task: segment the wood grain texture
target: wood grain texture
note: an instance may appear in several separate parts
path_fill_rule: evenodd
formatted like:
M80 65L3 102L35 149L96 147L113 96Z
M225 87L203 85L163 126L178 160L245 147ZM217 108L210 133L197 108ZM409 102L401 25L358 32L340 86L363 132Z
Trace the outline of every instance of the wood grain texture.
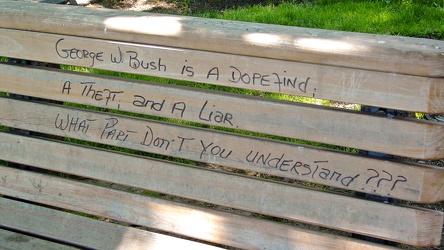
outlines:
M75 75L66 73L40 74L29 75L23 71L13 72L7 75L3 73L4 79L0 84L0 91L35 95L40 97L104 107L151 115L178 119L213 125L311 141L360 149L414 158L429 159L439 159L444 158L444 124L410 119L380 117L352 111L312 105L308 105L226 93L220 93L207 90L193 90L176 86L170 87L145 82L133 83L123 80ZM13 114L5 107L4 118L11 117L27 111L18 111ZM21 73L28 76L25 78L16 78ZM95 92L100 91L99 97Z
M259 179L166 162L157 161L109 152L60 144L58 146L49 148L53 142L41 141L46 145L33 146L30 138L20 136L15 143L2 145L2 150L12 146L17 150L26 150L29 158L33 159L31 165L82 176L135 187L248 211L327 227L413 245L425 246L440 245L443 216L441 212L408 208L353 198ZM52 187L39 177L23 177L22 181L32 188L34 192L22 191L29 194L26 199L40 193L44 193ZM3 188L12 185L20 179L15 171L2 168ZM115 196L103 196L96 192L93 201L114 197L120 202L127 203ZM91 192L84 192L86 203L91 203ZM47 200L56 204L61 201L52 199ZM17 156L15 161L23 161L22 156ZM10 191L0 189L0 193L9 193ZM20 187L9 187L18 191ZM120 214L121 206L115 212ZM64 192L57 188L57 193ZM25 149L28 145L32 150ZM135 205L132 201L132 211Z
M0 55L135 73L235 87L343 101L403 110L437 113L444 112L444 42L424 39L385 36L173 16L22 3L0 0ZM389 205L242 176L85 147L0 133L0 159L129 186L146 189L215 204L418 246L436 246L440 244L444 216L441 212ZM424 202L442 201L444 189L442 170L434 167L383 161L274 141L118 116L0 98L0 125L9 126L188 159L231 166L303 180L369 193ZM340 145L422 159L444 158L444 125L436 123L383 118L294 104L184 88L170 89L161 85L71 74L62 74L56 71L32 69L21 72L22 68L0 65L6 80L2 85L6 91L98 106L147 114L157 115L167 110L165 117L252 131ZM269 248L334 249L376 249L377 245L297 229L268 222L192 208L187 206L6 167L0 167L0 193L141 225L242 248ZM0 198L0 226L9 227L7 219L21 231L48 233L62 240L67 233L76 242L83 242L85 235L94 245L125 249L139 247L195 243L127 228L24 204L8 203ZM67 221L73 224L74 233L57 229ZM80 228L98 228L92 235ZM79 52L83 57L95 55L95 60L79 59ZM54 220L58 222L41 229L43 223ZM103 232L114 239L109 241L102 237ZM64 48L77 48L70 51L57 47L63 43ZM16 212L20 206L25 217ZM156 91L140 90L149 87Z
M0 225L13 229L33 234L38 236L76 246L75 250L80 248L89 249L159 249L157 250L182 248L185 249L223 249L218 247L165 235L146 231L130 227L109 223L95 219L72 214L52 209L24 203L17 201L0 198ZM53 249L75 249L61 246ZM49 241L47 246L52 246ZM28 248L19 248L22 249L30 249Z
M18 170L6 169L19 178L7 184L3 182L2 192L39 202L116 220L175 233L208 241L245 249L313 249L317 250L328 249L343 249L347 247L363 249L391 249L390 247L329 234L302 229L269 221L227 213L179 203L129 193L77 182L49 177L34 173L23 173ZM16 212L10 210L10 205L0 199L0 214L1 222L21 228L28 227L22 220L32 217L31 226L46 219L57 219L59 213L41 208L12 202L18 211L23 211L23 217L18 217ZM72 235L65 236L65 238L72 238L81 243L101 237L107 238L114 235L117 239L109 240L109 246L119 243L118 239L126 238L131 239L142 234L137 230L134 234L132 229L124 230L120 228L108 236L104 236L99 232L91 232L91 235L82 236L83 232L77 232ZM65 220L69 218L75 224L70 227L84 227L92 223L91 228L103 227L108 232L109 225L69 215L63 214L61 218ZM42 234L55 234L64 233L68 229L61 228L59 233L39 227L38 223L33 229ZM41 180L45 187L41 192L35 192L35 187L28 182L36 178ZM137 237L133 244L150 240ZM76 239L77 235L87 238L85 239ZM94 196L94 202L91 202L90 196ZM2 171L2 176L9 173ZM37 213L39 217L31 216Z
M47 241L36 238L22 234L17 233L0 229L0 248L4 250L30 249L35 250L74 250L79 248L76 248ZM1 213L5 213L4 212L0 204ZM5 199L0 199L0 203ZM17 214L19 212L17 208Z
M362 157L358 155L272 140L239 135L212 130L187 127L149 120L145 120L56 106L0 98L0 124L17 128L115 146L141 151L231 167L330 186L389 197L426 203L438 202L444 199L444 194L440 191L444 184L442 177L444 173L441 168Z
M154 76L240 88L325 99L409 111L428 113L444 113L444 79L378 72L369 70L362 70L296 62L225 54L212 52L135 44L95 39L2 29L0 29L0 55L9 57L96 68L115 71Z
M27 3L2 0L0 4L0 27L6 28L28 30L50 33L99 38L105 39L202 50L262 57L354 68L368 69L380 71L430 76L444 76L443 58L444 42L440 41L414 38L367 34L262 24L199 18L195 17L178 16L99 9L95 9L67 6L46 5Z

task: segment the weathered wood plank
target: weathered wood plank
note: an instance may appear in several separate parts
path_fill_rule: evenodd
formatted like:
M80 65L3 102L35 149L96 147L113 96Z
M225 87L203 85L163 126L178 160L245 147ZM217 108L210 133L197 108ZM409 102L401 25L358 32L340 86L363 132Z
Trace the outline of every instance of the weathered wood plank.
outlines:
M102 221L68 213L11 200L0 198L0 225L34 234L78 247L83 247L89 249L177 249L179 246L184 249L222 249L209 245L205 244L142 230ZM64 249L63 247L53 249ZM65 188L60 187L62 191Z
M111 10L100 10L70 6L40 5L36 8L37 4L0 0L0 27L96 38L141 43L185 48L278 59L365 69L395 73L400 73L431 76L444 76L444 41L402 37L325 30L263 24L200 18L195 17L162 15L153 13L140 13Z
M288 178L389 197L427 203L443 201L444 194L441 190L444 185L442 168L375 159L352 154L272 140L250 137L210 130L187 127L165 123L81 110L64 107L0 98L0 125L84 140L142 151L221 165ZM9 156L5 148L2 154ZM14 146L14 141L8 141ZM12 148L11 154L16 151Z
M318 250L325 249L342 249L346 246L361 249L391 249L390 247L343 237L298 228L274 222L207 209L150 197L132 194L68 180L62 180L33 173L24 174L17 170L7 169L14 172L14 176L42 180L45 186L41 192L35 192L35 188L27 180L16 179L13 184L3 182L2 191L16 196L76 211L80 211L120 221L154 228L225 245L229 245L245 249L314 249ZM30 205L24 205L16 204L18 211L25 206L22 213L25 219ZM48 212L40 208L36 208L43 219L48 217ZM8 213L3 213L2 203L0 198L0 218L7 218ZM21 221L20 217L7 222L14 225ZM91 194L93 194L95 203L90 201ZM46 228L36 228L41 231L46 231ZM49 212L49 216L54 216L54 212ZM27 226L24 222L20 227ZM35 221L40 219L33 217ZM6 223L6 219L0 221ZM53 234L58 232L49 231ZM61 228L61 233L65 232Z
M52 98L63 101L68 101L152 115L185 120L230 128L257 132L367 150L414 158L431 159L437 159L444 158L444 124L415 120L386 118L345 110L266 99L211 91L165 86L144 82L132 83L127 80L120 80L113 78L100 78L91 76L47 71L41 75L41 71L15 71L13 66L1 65L11 70L9 74L2 74L3 80L0 84L0 91L33 95L45 98ZM4 119L25 113L19 111L15 114L3 115ZM21 74L28 77L18 78Z
M1 143L2 151L13 145L16 151L26 150L30 165L111 182L155 191L249 211L361 234L419 246L440 245L443 213L435 211L421 210L375 202L319 191L248 177L171 163L151 160L112 152L102 151L40 140L40 145L34 144L39 140L16 135L16 143ZM1 168L1 177L4 181L0 183L0 193L9 194L22 189L13 183L22 182L33 190L22 190L28 199L49 191L54 185L49 185L39 176L31 177L24 173L19 174L13 169ZM62 189L56 188L53 192L60 194L60 199L50 197L44 203L58 204L69 188L65 183ZM91 200L98 200L100 204L104 204L103 197L98 193L91 199L91 190L82 194L91 206L95 206ZM121 203L126 203L118 197L109 195ZM15 161L23 161L21 156L17 155ZM75 204L87 205L78 200ZM120 216L121 206L116 213Z
M67 246L43 240L29 236L0 229L0 248L4 250L30 249L37 250L73 250L77 248ZM17 208L17 213L21 216L23 216ZM0 199L0 204L5 199ZM1 204L0 209L2 209ZM3 210L1 212L3 215Z
M241 88L326 99L401 110L405 110L429 113L439 113L444 112L444 79L403 75L303 63L233 55L193 50L171 48L128 43L22 31L0 29L0 55L9 57L89 67L131 73L148 75ZM77 50L85 50L92 54L84 56L82 51L77 54Z

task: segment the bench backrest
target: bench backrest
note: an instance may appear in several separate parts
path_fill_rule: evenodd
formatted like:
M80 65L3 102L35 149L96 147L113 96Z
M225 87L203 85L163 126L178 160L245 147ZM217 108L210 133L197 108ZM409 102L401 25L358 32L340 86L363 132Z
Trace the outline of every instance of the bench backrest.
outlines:
M441 212L374 201L353 196L358 193L420 203L437 203L444 199L444 171L438 167L398 160L402 157L431 160L444 158L444 124L405 117L389 117L342 109L294 102L294 95L413 112L444 113L444 41L331 31L177 16L104 10L0 0L0 56L14 59L19 62L26 60L135 74L130 79L96 74L49 68L36 65L0 64L0 91L10 95L0 98L0 125L16 132L0 132L0 159L14 164L0 167L0 194L196 239L226 246L267 249L299 248L303 249L388 248L382 245L347 237L356 234L418 246L440 245L444 217ZM41 228L42 221L57 220L61 223L67 218L54 212L44 216L42 212L28 213L24 204L0 198L3 207L12 206L27 212L18 215L2 213L0 226L35 232L48 238L96 247L124 245L126 234L116 229L114 241L100 240L83 244L81 235L68 235L56 227ZM302 229L298 223L324 227L341 231L333 234ZM42 218L25 229L20 228L25 213ZM358 154L357 150L396 156L389 159ZM186 87L170 83L169 79L189 81ZM35 171L21 170L20 165L32 166ZM94 227L76 216L83 227ZM271 93L279 94L280 99L266 98ZM162 77L146 81L142 76ZM206 84L220 86L208 89Z

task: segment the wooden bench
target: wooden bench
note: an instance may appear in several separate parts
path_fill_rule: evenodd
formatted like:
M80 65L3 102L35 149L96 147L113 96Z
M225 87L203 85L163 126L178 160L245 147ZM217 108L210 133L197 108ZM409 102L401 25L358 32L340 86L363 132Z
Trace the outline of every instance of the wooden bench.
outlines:
M440 167L417 163L412 159L435 160L444 158L444 124L400 116L381 116L371 113L293 102L295 95L408 112L444 113L444 41L365 34L187 17L0 0L0 56L4 62L0 64L0 160L0 248L23 249L32 247L43 249L97 248L102 249L238 248L249 249L390 249L397 246L441 246L443 212L408 204L442 202L444 197L444 171ZM88 73L88 68L163 78L157 82ZM190 81L188 87L169 83L169 79ZM66 65L86 67L86 72L74 72ZM63 70L40 66L47 63L62 65ZM389 155L389 158L371 157L361 152L376 152L369 155ZM218 85L218 91L200 87L208 84ZM274 92L289 101L270 98Z

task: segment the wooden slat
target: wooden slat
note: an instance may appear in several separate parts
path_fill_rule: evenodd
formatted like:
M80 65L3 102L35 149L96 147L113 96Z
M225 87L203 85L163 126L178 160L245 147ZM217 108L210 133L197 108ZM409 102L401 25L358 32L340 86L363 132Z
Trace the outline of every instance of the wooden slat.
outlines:
M402 37L303 28L263 24L199 18L195 17L163 15L152 13L139 13L124 11L82 8L70 6L36 5L35 4L1 0L0 5L0 27L79 36L93 37L103 39L142 43L219 52L313 63L400 73L431 76L444 76L443 64L444 41Z
M142 151L221 165L288 178L389 197L420 202L431 203L443 200L444 172L442 168L381 160L333 151L277 141L243 136L210 130L186 127L165 123L81 110L64 107L0 98L0 125L11 126L22 129L84 140ZM5 158L9 154L4 150Z
M77 248L67 246L43 240L29 236L0 229L0 248L4 250L30 249L37 250L73 250ZM0 199L0 203L5 199ZM19 213L18 208L16 213ZM19 216L23 216L20 213ZM1 214L0 217L4 217ZM3 214L3 209L2 212Z
M391 249L390 247L343 237L297 228L282 224L223 212L216 211L149 197L99 187L67 180L63 180L34 173L23 173L18 170L7 169L14 172L14 176L21 176L13 184L9 182L6 188L2 188L2 192L7 192L17 196L65 208L97 215L108 218L176 233L191 237L233 246L245 249L339 249L350 247L360 249ZM35 188L27 180L22 181L21 178L40 179L45 186L40 192L35 192ZM17 213L10 214L2 211L0 218L13 218L7 223L16 225L20 218L15 218ZM48 212L39 208L32 207L43 218L54 217L55 212ZM30 213L28 205L16 205L18 208L26 206L23 213L24 218ZM58 232L48 231L43 228L36 228L43 234L53 234ZM93 195L95 202L91 202L90 196ZM82 233L77 232L72 238ZM86 222L82 219L82 227ZM92 237L96 237L92 231ZM76 217L76 221L81 219Z
M113 78L101 78L63 73L43 74L39 71L14 71L15 68L3 65L13 71L8 75L4 75L4 80L0 85L0 91L27 93L37 96L81 103L158 116L180 119L213 125L262 133L294 138L373 151L414 158L431 159L437 159L444 158L444 124L414 120L402 119L391 119L338 109L258 98L248 97L226 93L222 94L207 90L192 90L175 86L171 87L139 82L139 84ZM17 78L22 72L27 78ZM15 116L28 111L19 111ZM4 113L2 117L10 117ZM9 108L4 107L6 113ZM96 84L87 84L92 82Z
M85 148L46 141L17 136L15 143L2 143L0 152L13 145L16 151L24 150L31 165L111 182L155 191L249 211L303 222L413 245L425 246L440 245L443 216L441 212L423 210L391 205L292 186L253 178L166 162L157 161L104 151L97 151L91 148ZM19 177L15 170L1 168L2 187L18 191L21 187L13 186L15 182L23 182L32 187L33 191L24 191L27 199L37 194L49 191L54 185L49 185L39 177ZM93 200L100 200L104 198L98 194L91 198L91 192L82 193L89 204ZM55 190L61 197L65 197L64 190L69 187L65 184L62 189ZM59 200L53 197L47 201L58 205ZM14 162L24 162L22 156L17 155ZM124 199L114 196L119 202L126 203ZM0 189L0 194L13 192ZM77 204L85 205L78 200ZM116 212L120 214L120 206Z
M217 53L193 50L171 48L109 41L13 30L0 29L0 55L9 57L89 67L138 74L148 75L241 88L326 99L401 110L405 110L429 113L439 113L444 112L444 79L412 76L311 64ZM83 50L101 55L96 59L79 59L76 55L69 52L73 48ZM145 69L148 63L153 63L154 68Z
M0 198L0 225L19 230L29 232L38 236L52 239L79 247L84 247L88 249L175 249L179 248L188 249L222 249L213 246L174 237L123 226L68 213L11 200Z

